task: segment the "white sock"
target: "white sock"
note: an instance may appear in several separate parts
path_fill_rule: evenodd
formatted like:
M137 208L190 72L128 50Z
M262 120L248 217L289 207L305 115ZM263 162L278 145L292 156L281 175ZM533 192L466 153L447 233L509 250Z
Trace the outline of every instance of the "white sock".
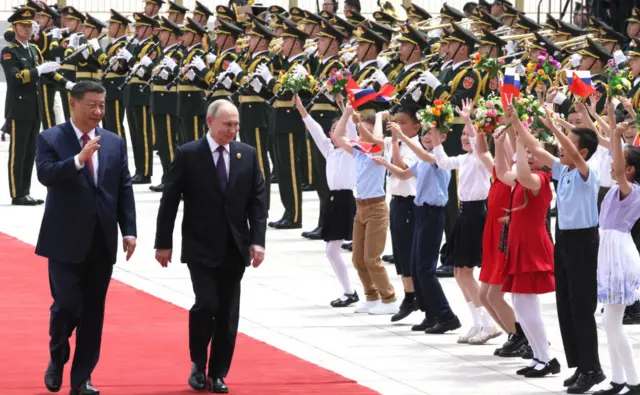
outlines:
M605 305L603 317L603 324L608 342L608 349L610 357L612 370L612 381L619 384L626 383L630 385L636 385L640 382L633 357L633 351L623 327L623 318L625 306L620 304Z
M550 347L544 323L542 319L542 315L539 296L535 294L525 294L513 293L513 309L518 311L519 322L525 331L525 333L534 353L534 357L545 364L551 360L550 353Z
M474 327L481 327L481 324L479 314L477 309L473 303L474 302L467 302L468 307L472 316L473 324Z
M483 306L481 306L476 308L480 318L480 323L483 328L489 328L494 327L494 323L491 317L488 313Z
M343 289L343 294L353 294L354 292L353 288L351 285L348 273L347 267L340 253L341 249L342 240L337 240L335 241L330 241L326 243L326 255L331 264L334 271Z

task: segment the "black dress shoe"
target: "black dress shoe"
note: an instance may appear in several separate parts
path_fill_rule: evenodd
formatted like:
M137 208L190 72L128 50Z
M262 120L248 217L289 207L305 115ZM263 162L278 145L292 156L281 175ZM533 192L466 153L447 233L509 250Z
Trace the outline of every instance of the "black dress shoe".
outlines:
M559 363L556 358L555 358L550 361L546 363L543 369L539 370L534 368L523 375L527 378L537 378L544 377L550 374L557 374L561 371L561 367Z
M302 233L302 237L312 240L318 240L322 239L322 227L319 226L317 227L311 231L307 231Z
M268 222L268 226L274 228L276 227L276 225L284 221L286 219L284 218L279 219L281 220L276 221Z
M46 387L48 391L53 392L57 392L61 389L63 378L63 373L64 365L57 365L50 361L45 372L44 381Z
M164 185L162 184L160 184L156 186L150 186L149 189L154 192L163 192L164 188Z
M341 246L342 249L345 250L351 251L352 249L352 242L350 241L346 241L348 242L343 242Z
M278 183L278 179L277 174L273 173L272 172L269 182L272 184L276 184Z
M212 383L211 387L210 392L215 393L228 393L229 391L228 387L227 386L222 378L217 378L213 379L212 377Z
M606 377L603 371L599 370L594 372L585 373L581 373L575 383L567 388L567 393L574 394L582 394L590 390L594 386L600 383L606 379Z
M395 259L393 255L384 255L381 257L382 261L389 263L395 263Z
M419 309L417 301L414 299L411 301L407 301L407 299L404 299L401 304L398 312L391 317L391 322L396 322L401 320L409 316L410 314Z
M29 195L28 194L25 198L31 201L35 202L36 205L40 205L44 203L44 200L34 198Z
M302 191L305 192L315 191L317 189L312 185L311 185L304 183L306 184L302 184L301 187Z
M359 301L359 297L356 291L355 290L353 294L345 294L344 293L345 299L341 298L339 298L331 302L330 305L335 308L339 308L346 307Z
M289 219L285 219L281 221L275 224L274 224L273 228L278 229L298 229L302 228L302 224L300 222L296 223L292 221Z
M100 391L92 385L90 379L85 380L80 386L76 388L72 388L70 392L70 395L99 395Z
M38 202L33 199L31 199L25 196L25 197L12 198L12 205L21 206L35 206L39 204Z
M516 371L516 374L524 376L524 375L532 370L534 370L535 367L539 361L538 360L534 358L533 361L535 361L537 363L532 366L528 366L524 368L522 368Z
M602 390L597 391L592 394L595 395L614 395L619 393L626 387L627 387L626 383L619 384L614 382L610 382L611 387L610 389ZM626 392L626 394L633 393L635 393L630 391L631 392ZM628 387L631 389L632 385Z
M457 316L454 315L453 317L445 321L439 321L432 327L426 329L425 332L427 334L443 334L449 331L452 331L460 328L461 324Z
M430 320L426 317L420 324L414 325L411 327L411 331L417 331L422 332L426 331L427 328L431 328L437 324L437 321Z
M151 182L151 178L152 177L148 176L137 175L132 178L132 184L150 184Z
M525 344L529 344L526 338L523 334L517 332L510 335L507 341L503 345L500 349L498 356L503 357L522 357L521 349Z
M192 364L191 372L188 381L189 386L196 391L203 391L207 390L207 378L205 374L204 368L200 368L193 362Z
M440 278L446 278L455 276L453 274L454 270L453 266L448 266L440 265L436 270L436 276Z
M533 357L533 352L531 347L529 343L528 342L520 348L520 352L522 360L523 359L532 359Z
M572 375L568 378L564 380L563 385L564 387L568 387L574 385L576 382L580 374L579 370L576 367L576 369Z

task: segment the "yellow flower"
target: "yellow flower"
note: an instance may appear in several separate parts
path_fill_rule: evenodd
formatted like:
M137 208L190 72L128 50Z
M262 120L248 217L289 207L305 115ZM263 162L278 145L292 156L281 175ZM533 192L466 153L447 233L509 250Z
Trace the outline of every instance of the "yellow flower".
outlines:
M432 113L434 114L432 115L439 116L441 115L441 111L438 109L434 109Z
M621 84L619 84L615 87L617 88L615 89L622 90L622 88L623 88Z

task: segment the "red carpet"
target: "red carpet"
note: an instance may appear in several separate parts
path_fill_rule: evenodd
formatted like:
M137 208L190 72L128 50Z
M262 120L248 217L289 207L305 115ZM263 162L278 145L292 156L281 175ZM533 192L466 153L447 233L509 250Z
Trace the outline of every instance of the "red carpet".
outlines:
M190 363L188 354L187 311L115 280L111 284L108 296L101 359L92 377L93 383L106 395L134 394L145 395L193 394L187 384ZM48 394L43 383L43 375L48 359L48 325L50 300L46 260L34 255L34 247L0 232L0 395ZM350 394L367 395L377 393L351 380L240 333L230 377L226 380L233 394L330 394L335 395ZM64 385L60 393L68 395L70 362L65 368Z

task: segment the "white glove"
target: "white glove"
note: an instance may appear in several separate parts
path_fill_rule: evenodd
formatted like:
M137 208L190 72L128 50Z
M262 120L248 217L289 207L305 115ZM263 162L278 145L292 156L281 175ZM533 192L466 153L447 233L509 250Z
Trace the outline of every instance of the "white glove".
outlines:
M193 81L194 80L196 76L195 72L191 69L189 69L189 70L186 74L187 78L191 81Z
M273 77L268 67L263 63L264 64L260 64L256 69L256 72L268 83Z
M86 60L88 59L90 55L90 51L88 47L82 51L81 54L84 58Z
M83 35L82 33L75 33L71 35L69 39L69 44L68 46L72 48L76 48L79 46L80 38L84 36Z
M148 66L152 64L152 60L146 55L145 56L144 55L140 61L140 65L141 64L145 67L150 67Z
M330 94L329 92L325 92L324 94L330 101L335 102L335 98L334 95Z
M386 59L382 57L379 57L376 59L378 66L379 69L384 69L389 63Z
M51 31L52 38L56 40L58 40L62 38L62 32L60 28L53 28Z
M521 64L517 64L515 67L515 70L518 75L522 76L524 75L526 71L525 67Z
M123 48L119 50L116 56L118 59L122 59L128 62L133 56L127 49Z
M37 71L38 71L38 75L41 75L51 73L56 71L60 68L60 64L56 62L46 62L36 67Z
M206 55L206 61L210 64L215 62L217 58L216 54L208 53Z
M440 82L430 71L424 71L426 72L422 73L418 81L421 83L425 83L429 85L432 89L435 89L442 84Z
M135 73L138 77L143 78L144 78L145 72L146 74L146 69L143 67L138 67Z
M87 42L90 44L94 51L97 51L101 49L100 43L99 42L97 38L92 39Z
M616 65L619 65L627 60L627 58L621 50L619 50L613 53L613 54Z
M165 79L163 80L167 80L169 79L169 75L167 71L163 69L159 73L160 78Z
M191 66L195 68L199 71L202 71L206 66L205 62L203 61L201 57L196 56L196 57L193 58L191 63L190 64Z
M420 81L418 80L414 80L409 83L406 88L406 91L410 91L414 89L416 85L420 84Z
M581 62L581 55L580 55L576 53L572 55L569 61L573 67L579 67L579 66Z
M299 76L303 76L308 74L308 71L304 67L299 64L296 64L294 67L293 71L294 75Z
M165 56L163 60L163 65L173 71L177 65L177 64L171 57L167 56Z
M259 93L261 90L263 86L263 85L259 80L254 78L250 84L256 93Z
M69 81L67 83L66 81L65 88L66 90L71 91L76 84L76 83Z
M371 78L372 78L376 81L381 85L388 83L388 80L386 76L382 71L378 70L376 70L373 74Z
M341 56L341 60L342 60L347 63L351 61L356 55L355 51L351 52L347 52L345 53Z
M222 85L227 89L229 89L230 88L232 84L232 80L228 77L224 77L226 78L222 81Z
M305 53L309 55L312 55L317 50L317 46L314 45L314 46L309 47L304 50Z
M412 99L417 103L419 102L422 95L423 94L422 89L415 89L411 94Z
M38 34L40 30L40 26L38 22L34 21L32 23L32 35L34 36L38 35Z
M235 75L240 74L238 73L242 72L242 67L234 61L227 66L227 71L232 73Z
M516 43L515 41L508 41L507 46L506 44L505 50L506 50L508 55L514 54L517 48Z

